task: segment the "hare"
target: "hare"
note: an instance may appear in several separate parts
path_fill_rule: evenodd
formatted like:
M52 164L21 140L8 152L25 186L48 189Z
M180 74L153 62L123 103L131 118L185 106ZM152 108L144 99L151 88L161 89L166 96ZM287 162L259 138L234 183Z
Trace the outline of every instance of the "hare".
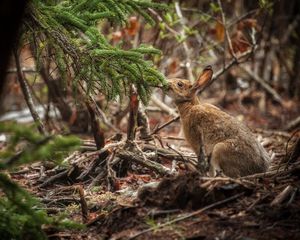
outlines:
M203 143L204 151L209 160L209 176L215 176L219 171L229 177L239 177L264 172L268 169L270 158L268 154L261 144L256 139L249 129L236 119L213 105L200 102L196 95L211 81L213 73L212 69L209 65L203 71L196 82L192 84L187 80L175 78L168 81L166 92L174 101L179 111L185 137L187 141L191 146L194 152L199 156Z

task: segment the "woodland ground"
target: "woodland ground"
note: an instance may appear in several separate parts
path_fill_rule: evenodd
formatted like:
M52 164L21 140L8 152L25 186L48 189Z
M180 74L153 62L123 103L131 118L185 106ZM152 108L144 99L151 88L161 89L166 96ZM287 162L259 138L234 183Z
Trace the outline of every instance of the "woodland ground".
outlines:
M95 161L95 144L90 136L86 136L81 150L71 155L73 166L78 166L57 178L62 171L58 168L47 170L47 166L40 164L34 164L11 174L12 178L18 182L40 199L44 203L49 214L64 213L73 220L87 223L85 230L59 231L45 227L50 239L300 239L300 203L299 199L300 175L299 139L297 143L297 133L293 136L287 132L271 130L262 130L262 125L254 121L257 116L249 113L246 120L264 144L267 150L276 153L269 173L237 179L230 179L225 177L209 178L200 176L185 169L185 165L181 161L176 168L181 174L177 177L163 178L154 172L134 164L127 177L117 178L115 191L109 191L107 181L104 179L94 186L90 187L91 179L80 181L76 178ZM175 149L180 150L182 155L194 156L182 140L172 140L169 136L176 136L180 127L180 122L176 122L156 133L160 138L165 149L169 150L167 143ZM156 113L149 117L153 129L155 123L166 121L171 118L161 113ZM174 157L165 156L161 154L158 158L158 162L170 168ZM162 181L158 188L145 188L139 191L139 199L135 196L142 185ZM227 107L233 111L238 107L231 104ZM143 149L145 142L141 141L137 144ZM56 176L55 180L46 183L52 176Z
M45 51L46 67L43 71L34 68L35 63L28 43L21 47L19 61L24 69L24 73L36 104L49 113L55 104L62 103L61 108L43 120L50 134L63 134L76 125L85 134L77 135L83 140L79 150L66 157L63 165L57 166L42 162L24 166L10 173L11 178L23 186L41 201L47 213L51 215L64 214L71 219L87 226L81 230L59 230L44 226L49 239L266 239L300 239L300 177L299 86L300 75L299 22L298 1L274 1L274 11L265 11L257 4L265 1L223 1L224 13L219 1L175 1L171 10L163 19L154 11L150 12L155 17L156 27L148 29L140 16L129 17L129 26L113 28L110 24L103 25L103 32L113 46L121 44L123 50L142 43L151 44L164 53L154 63L162 74L168 77L179 77L192 80L201 69L208 65L213 65L216 81L203 94L203 99L220 107L248 125L274 158L268 172L236 179L220 176L213 178L199 175L193 171L196 158L180 135L180 122L176 121L158 131L156 127L170 121L176 114L173 107L169 113L153 103L155 96L150 101L150 105L145 108L150 123L151 139L141 141L141 129L137 130L137 138L131 138L125 132L132 133L134 128L127 117L134 109L126 97L123 103L106 101L105 96L97 94L92 95L94 109L90 110L84 94L77 100L71 93L74 69L70 70L68 82L70 89L63 91L61 77L50 63L53 59L52 51ZM19 83L23 77L18 76L13 62L7 74L7 94L3 103L3 112L27 108ZM99 126L93 134L100 134L101 140L105 139L105 144L96 147L91 129L92 124ZM130 164L127 174L121 174L120 159ZM155 94L170 108L171 103L154 90ZM110 121L105 123L99 108ZM70 113L63 119L56 117L66 112ZM297 125L291 126L292 119L298 120ZM131 141L132 146L125 145L126 138ZM101 124L91 118L96 116L101 120ZM37 42L44 46L42 36ZM74 56L66 54L65 59ZM104 133L98 130L107 129Z

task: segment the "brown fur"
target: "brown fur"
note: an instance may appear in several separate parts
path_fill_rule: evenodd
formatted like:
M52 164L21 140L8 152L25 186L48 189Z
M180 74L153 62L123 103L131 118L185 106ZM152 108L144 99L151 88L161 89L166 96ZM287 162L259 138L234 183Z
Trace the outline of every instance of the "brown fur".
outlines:
M238 177L267 171L269 165L270 159L266 151L256 139L249 129L236 119L218 108L210 104L201 103L196 96L199 91L209 82L212 76L212 72L211 68L206 68L200 76L198 80L192 85L188 80L178 79L169 79L169 86L167 94L173 98L177 106L179 111L184 132L187 141L198 156L200 150L201 136L202 135L206 155L210 157L210 175L215 176L218 170L230 177Z

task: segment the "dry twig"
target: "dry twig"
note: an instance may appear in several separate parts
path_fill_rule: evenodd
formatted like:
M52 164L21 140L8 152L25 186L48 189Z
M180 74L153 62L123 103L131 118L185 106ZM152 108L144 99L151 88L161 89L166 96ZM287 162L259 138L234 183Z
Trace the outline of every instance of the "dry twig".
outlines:
M295 190L295 188L290 185L289 185L281 192L280 192L270 204L271 207L277 206L279 205L289 197Z
M244 194L245 193L240 193L235 195L220 201L216 202L198 210L193 212L174 219L170 221L164 223L154 227L152 227L140 232L129 238L130 239L134 239L139 236L145 233L150 232L159 228L161 228L178 222L189 218L200 214L210 209L215 207L226 203L234 200L238 198Z
M190 51L188 46L185 40L186 36L184 29L186 27L185 24L184 18L178 1L176 1L175 4L175 10L178 17L179 17L180 23L182 27L180 31L180 35L184 40L182 43L184 51L186 55L186 61L185 66L187 69L188 77L190 81L194 82L194 78L191 67L192 67L192 62L190 56Z
M156 97L153 94L151 98L152 103L158 107L163 111L168 114L174 117L177 117L178 115L175 110L176 109L171 108L164 103Z
M297 117L289 122L287 124L285 128L283 128L287 131L289 131L297 128L300 127L300 116Z
M212 79L210 81L199 93L199 94L205 90L208 87L216 80L222 75L230 68L234 65L237 64L241 63L242 61L246 61L253 53L255 49L255 46L252 47L252 48L244 52L237 58L233 59L228 63L221 69L213 75Z
M45 135L46 133L46 131L43 123L35 109L32 96L26 80L22 71L22 69L17 51L18 50L14 50L13 52L15 60L17 71L18 80L20 84L25 100L32 116L32 117L37 125L38 129L40 133Z
M82 219L83 223L86 223L88 220L88 208L86 200L84 195L84 191L82 186L78 186L76 187L80 197L80 201L82 213Z
M237 59L236 55L233 49L232 42L229 34L228 29L226 25L226 21L225 16L222 5L220 0L218 0L218 4L220 8L222 20L223 27L225 32L226 38L229 48L230 53L234 59Z
M272 96L272 98L282 105L283 105L283 101L281 97L266 81L253 72L248 69L248 68L240 66L240 69L247 73L250 77L262 87L268 93Z
M160 126L155 127L151 133L150 135L152 135L158 133L160 130L174 122L180 119L180 116L177 116L173 118L172 119L165 123Z
M160 175L162 176L169 175L171 174L170 169L169 169L162 165L156 162L149 160L145 161L144 158L143 158L132 152L125 150L120 150L117 154L118 157L127 161L132 161L138 164L154 171Z

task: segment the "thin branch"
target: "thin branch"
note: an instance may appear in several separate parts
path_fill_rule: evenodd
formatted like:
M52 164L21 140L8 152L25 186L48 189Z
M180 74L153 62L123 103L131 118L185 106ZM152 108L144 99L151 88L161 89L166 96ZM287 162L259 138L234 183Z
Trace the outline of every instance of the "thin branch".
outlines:
M97 113L100 117L105 125L106 125L113 130L117 132L120 132L120 130L113 125L107 118L105 114L102 110L98 105L93 97L90 96L90 98L94 104L95 105L95 109Z
M170 221L164 223L157 226L152 227L140 232L129 238L130 239L134 239L143 234L167 226L178 222L189 218L200 214L210 209L218 206L229 202L234 200L242 196L245 193L240 193L235 195L220 201L216 202L198 210L188 214L182 216L174 219Z
M217 0L218 2L218 4L220 8L221 14L223 25L223 26L225 33L227 41L229 48L230 53L235 60L237 58L234 52L232 45L231 39L226 25L226 21L224 12L222 7L221 0Z
M98 150L102 149L104 147L105 143L104 131L102 130L100 126L99 119L96 115L95 113L95 109L93 107L90 103L90 102L86 100L85 103L86 106L90 116L90 121L93 134L97 149Z
M63 179L67 177L69 172L71 171L67 169L68 170L63 170L63 171L57 174L46 179L47 180L38 186L41 188L43 188L53 183L54 182L59 181L57 180Z
M218 18L213 16L214 15L207 14L207 13L203 11L198 9L188 8L182 7L181 10L183 11L195 13L198 13L209 18L209 19L213 19L213 20L222 24L222 23ZM193 26L194 28L194 25Z
M43 145L49 142L49 141L53 139L53 136L46 136L46 137L27 149L25 149L22 151L16 154L10 158L4 163L7 167L11 167L17 162L26 154L30 152L36 151L38 149Z
M112 161L114 160L115 156L115 152L114 150L108 158L107 157L106 164L106 170L107 174L106 175L108 187L108 191L113 192L116 190L116 174L112 167Z
M182 7L181 9L182 11L198 13L207 17L209 17L208 18L220 23L220 24L224 24L218 18L213 16L213 15L208 14L205 12L201 10L197 9L188 8ZM251 15L261 10L260 8L256 8L258 9L254 9L248 12L233 20L227 24L228 28L232 27L239 22ZM193 24L192 27L195 27L195 24Z
M184 163L186 171L187 170L189 170L189 168L187 164L187 160L186 162L182 154L178 151L173 148L167 143L167 147L173 151L181 157L183 163ZM175 158L172 162L176 162Z
M86 97L94 103L95 109L96 110L95 112L101 119L105 125L106 125L113 130L117 132L121 131L117 128L111 123L110 123L105 114L100 108L94 98L88 94L86 89L84 87L82 83L82 82L79 81L80 88L78 88L78 89L83 97Z
M87 223L88 219L88 208L87 203L85 197L84 190L82 186L77 186L76 188L78 192L80 197L80 201L82 213L82 219L83 223Z
M300 18L300 14L297 14L293 21L288 27L284 34L283 35L282 39L280 41L280 46L282 46L290 39L290 35L293 33L299 22Z
M156 17L159 22L163 22L165 27L173 34L176 36L181 34L175 30L168 25L156 11L150 8L148 9L155 17L156 15Z
M149 120L145 112L145 110L144 106L141 105L139 109L138 108L137 119L137 123L140 134L140 139L148 140L152 140L151 134L150 133L150 129Z
M232 20L231 22L227 24L228 28L233 27L233 26L249 16L250 15L251 15L259 11L261 11L261 8L256 8L258 9L254 9L240 16L236 19Z
M185 23L183 15L181 11L181 9L178 1L175 2L175 6L176 14L178 15L180 22L180 23L182 27L180 31L180 36L183 37L184 40L182 44L183 44L183 48L185 52L186 56L186 62L185 66L187 69L188 77L190 81L194 82L194 80L195 80L191 69L192 65L192 62L190 56L190 51L188 46L185 40L186 38L185 30L184 30L186 26L185 27Z
M251 57L256 48L253 46L252 48L247 51L244 52L237 58L232 59L229 63L222 68L222 69L215 73L210 81L199 93L201 93L202 92L216 80L230 68L236 64L238 64L242 62L242 60L243 58L243 61L247 61L248 58Z
M288 131L295 129L298 127L300 127L300 116L297 117L289 122L290 123L287 123L285 128L284 129Z
M151 98L152 103L158 107L165 112L174 117L177 117L178 115L175 110L176 109L171 108L156 97L153 94Z
M160 126L155 127L153 131L152 131L150 135L156 134L157 133L162 129L174 122L180 119L180 116L177 116L173 118L172 119L165 123Z
M180 155L177 153L172 153L175 151L171 151L167 149L162 148L158 148L155 146L148 144L144 144L143 149L143 151L148 151L146 150L152 151L156 151L158 156L160 156L166 158L177 160L177 161L188 162L194 166L196 166L197 163L194 159L198 158L196 156L186 155L180 154ZM181 158L183 157L184 159Z
M270 204L271 207L278 206L282 204L295 190L296 192L296 189L290 185L289 185L281 192L280 192Z
M159 175L163 176L167 175L171 175L171 170L162 165L156 162L149 160L145 161L144 158L143 158L139 156L138 155L126 150L120 150L116 155L122 159L126 159L124 160L133 162L132 161L142 166L152 170L159 174Z
M273 99L280 103L282 105L283 105L283 101L281 97L267 82L256 74L245 67L240 66L239 68L245 72L256 82L273 97Z
M26 81L23 74L22 69L17 51L15 48L13 52L14 55L17 71L18 80L20 84L26 103L31 113L32 117L34 121L37 125L37 127L40 133L44 135L46 134L46 131L43 123L35 109L32 96L27 82Z

